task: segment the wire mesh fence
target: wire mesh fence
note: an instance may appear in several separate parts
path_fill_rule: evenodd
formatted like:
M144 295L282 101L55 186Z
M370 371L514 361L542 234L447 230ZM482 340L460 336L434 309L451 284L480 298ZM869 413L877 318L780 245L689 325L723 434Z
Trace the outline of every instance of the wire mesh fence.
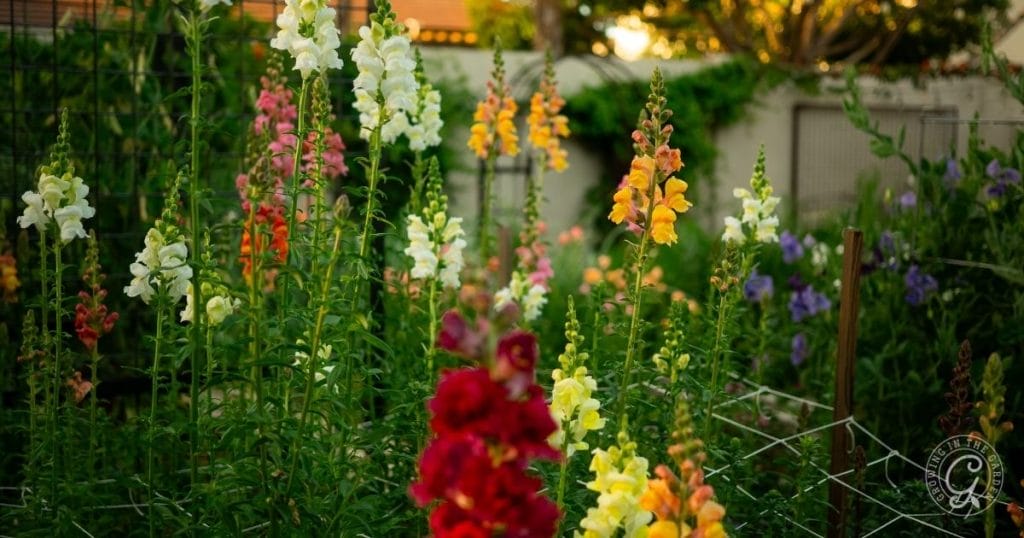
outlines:
M186 163L183 141L188 130L190 67L177 6L170 0L1 0L0 5L0 167L0 253L14 251L23 269L38 265L16 220L22 209L21 194L35 188L37 167L45 161L55 137L61 108L70 111L72 156L77 172L91 186L90 203L98 212L86 225L97 233L112 306L126 320L146 320L151 313L118 293L131 277L127 263L141 247L143 235L158 213L168 181L175 173L175 166ZM214 220L226 223L239 215L235 177L240 173L261 80L274 51L269 47L275 16L284 9L284 0L235 0L230 8L220 8L203 45L204 98L203 114L208 126L202 140L200 168ZM132 392L132 370L142 362L139 351L143 344L142 323L131 322L113 336L105 356L112 368L124 376L127 386L120 387L114 375L105 390ZM350 34L367 20L371 7L366 0L333 2L338 27ZM16 397L17 372L14 357L3 357L0 368L0 390L6 401ZM29 304L8 305L1 326L15 343L21 319ZM334 88L351 87L352 70L332 71L329 85ZM343 121L343 100L352 98L347 92L333 91L333 108ZM36 272L23 270L22 285L28 289L38 285ZM80 259L84 245L72 245L72 259ZM77 290L77 267L67 277ZM238 237L229 237L224 244L237 246ZM357 140L355 133L342 132L346 140ZM211 233L229 233L214 226ZM347 58L349 42L340 53Z

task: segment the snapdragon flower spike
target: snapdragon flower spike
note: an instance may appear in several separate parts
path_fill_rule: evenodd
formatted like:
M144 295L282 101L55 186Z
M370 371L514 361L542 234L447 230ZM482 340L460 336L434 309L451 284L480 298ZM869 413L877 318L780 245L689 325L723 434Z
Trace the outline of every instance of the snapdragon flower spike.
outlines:
M83 238L87 237L82 221L95 216L95 209L89 205L87 197L90 190L81 177L77 176L69 158L70 153L68 113L65 108L62 112L57 141L51 154L51 162L41 167L36 191L27 191L22 196L22 200L26 205L22 216L18 217L17 222L23 229L33 226L41 232L45 231L51 222L55 223L62 243L68 243L76 238Z
M628 538L639 538L647 536L647 525L653 514L641 505L641 497L647 488L648 472L648 460L636 454L637 443L631 441L625 432L619 432L616 444L607 450L594 449L590 469L595 475L595 479L586 484L587 488L598 493L597 506L588 508L586 516L580 522L583 538L603 538L617 536L618 529L622 529L621 536Z
M410 123L409 115L416 113L418 84L414 74L416 63L411 56L410 41L403 26L397 22L388 0L376 0L376 10L370 17L370 26L363 25L359 30L360 41L350 54L358 69L358 74L354 82L355 108L360 114L360 137L368 139L379 126L382 142L391 144L402 134L408 134Z
M742 201L743 215L738 219L732 216L725 217L725 230L722 236L724 242L734 242L738 244L743 244L749 240L759 243L775 243L780 241L776 231L780 221L774 213L780 201L779 197L771 196L773 189L768 178L765 173L765 155L763 145L759 150L758 157L750 183L753 192L740 188L734 189L733 196Z
M279 29L276 37L271 40L270 44L272 48L289 52L295 61L295 69L300 71L303 80L308 79L313 72L324 72L330 69L341 69L343 62L338 55L337 49L340 45L339 31L335 24L335 10L327 6L326 0L285 0L285 8L275 21Z
M410 244L403 252L415 261L410 274L413 279L438 279L446 288L457 289L460 285L460 274L464 266L463 250L466 245L460 217L447 217L447 197L442 191L442 180L437 157L432 157L428 165L427 204L422 211L422 215L408 215L407 220L407 233Z
M247 214L252 199L269 208L285 207L284 179L292 175L296 139L295 130L297 110L293 101L293 93L286 85L288 79L280 72L279 59L276 55L269 62L266 75L261 78L261 90L256 101L256 116L252 125L252 135L248 152L249 171L236 177L236 187L242 200L242 208ZM309 132L303 144L302 171L309 174L318 166L316 148L317 138L323 136L322 167L318 170L321 177L330 182L348 173L343 154L346 147L340 135L328 125L318 125L316 129ZM318 95L314 94L315 107L320 105ZM325 115L328 119L334 119L328 111Z
M559 357L561 368L552 370L553 386L550 407L552 415L559 428L549 439L553 447L564 449L566 458L571 458L577 451L589 449L589 445L584 440L588 432L603 429L607 420L599 415L601 404L593 395L597 388L597 384L584 365L590 356L582 350L584 340L576 315L572 296L570 296L565 331L567 341L564 351Z
M658 244L674 244L678 239L675 229L677 214L686 213L693 205L684 197L689 185L684 181L672 176L683 167L680 150L670 148L668 144L673 128L668 122L673 112L665 107L664 83L660 70L655 69L651 84L651 93L645 109L641 114L638 127L632 134L635 153L628 175L624 176L613 198L614 204L608 218L617 225L626 222L632 231L641 234L649 227L650 237Z
M488 159L492 154L503 156L514 156L519 153L518 136L515 119L518 106L511 94L511 90L505 79L505 71L500 42L495 47L491 81L487 81L487 92L484 100L478 102L473 118L474 123L471 127L471 135L466 145L481 159Z
M21 284L18 276L17 263L15 258L11 253L0 255L0 293L2 293L2 300L6 303L14 303L18 301L17 291Z
M658 465L653 472L657 478L649 480L640 502L641 507L654 513L656 520L647 530L647 538L725 538L726 534L721 521L725 514L725 508L713 500L715 490L705 483L702 465L705 459L702 441L694 436L691 418L685 401L680 399L676 412L676 427L672 433L673 445L667 450L679 470L678 477L667 465Z
M557 460L561 454L546 442L556 427L545 402L543 389L534 382L538 352L536 336L523 331L513 331L500 337L493 356L485 356L481 365L443 372L434 397L427 403L431 414L430 427L434 435L419 460L419 479L410 486L409 493L421 507L435 503L429 520L432 533L435 537L490 536L499 531L505 536L552 536L559 514L556 505L540 493L542 482L526 473L531 460L538 458ZM439 346L451 345L473 333L459 314L450 312L445 315ZM457 325L459 335L444 335Z
M167 193L162 214L145 236L144 249L136 254L136 261L129 266L133 279L123 290L130 297L140 297L147 305L157 295L157 287L166 294L172 304L177 303L186 294L194 271L187 263L188 253L184 235L177 226L172 223L176 220L174 211L177 206L178 191L183 175L180 171Z
M415 48L415 55L416 64L414 74L418 87L416 94L416 103L409 115L410 124L406 132L411 151L422 151L430 147L435 147L441 144L440 131L444 124L440 116L441 106L441 94L427 80L423 70L423 61L419 48Z
M500 313L515 304L525 321L532 321L540 316L541 310L547 301L548 281L555 275L550 258L546 255L547 247L543 239L546 226L539 218L539 205L540 201L539 188L531 179L525 210L526 222L520 235L521 245L516 248L518 268L512 273L509 284L495 294L494 309Z
M117 312L108 312L107 306L103 302L107 295L108 291L101 286L107 276L101 273L102 269L98 260L98 247L94 232L90 232L88 239L88 244L82 278L88 289L78 293L81 301L75 308L75 328L76 334L85 347L90 350L95 349L99 339L104 335L110 333L119 317Z
M530 111L526 121L528 126L528 140L533 147L543 152L545 156L544 162L546 167L557 172L562 172L568 167L567 152L560 146L560 138L567 138L570 134L567 117L560 113L565 104L565 100L558 93L552 57L549 49L545 59L545 69L538 91L533 94L530 101Z

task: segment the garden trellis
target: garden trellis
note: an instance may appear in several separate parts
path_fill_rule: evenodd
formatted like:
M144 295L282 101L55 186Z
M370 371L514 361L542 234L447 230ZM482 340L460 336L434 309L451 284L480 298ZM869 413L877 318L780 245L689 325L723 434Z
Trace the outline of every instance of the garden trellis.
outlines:
M896 491L900 487L889 478L889 466L894 460L910 466L919 471L923 481L925 469L923 465L907 457L878 437L853 417L814 426L783 437L774 436L757 427L742 423L722 414L723 410L746 404L753 404L765 397L772 397L810 408L813 412L830 414L834 408L826 404L761 385L750 379L733 376L734 380L750 389L742 395L715 405L714 419L741 432L762 440L764 444L738 458L737 463L757 456L777 447L783 448L795 457L801 457L800 447L794 446L802 437L821 435L836 427L845 428L849 433L851 441L850 453L855 446L876 445L882 453L864 463L863 470L882 465L885 481L874 488L860 488L850 480L857 470L851 469L835 475L816 465L813 469L822 476L811 487L795 494L790 501L801 495L812 493L812 489L835 483L887 512L890 518L883 524L873 529L864 529L860 536L864 538L880 533L889 526L903 520L910 522L923 532L932 532L947 536L960 536L943 528L940 520L950 517L939 510L923 513L908 511L879 499L878 491L888 488ZM105 487L136 483L137 492L124 491L126 503L89 506L86 510L132 510L142 517L149 505L133 500L136 495L141 496L145 485L129 477L118 479L98 480L95 485ZM733 464L706 468L706 479L724 489L734 489L755 503L759 498L730 477L729 471ZM26 509L25 505L6 501L18 497L24 488L3 485L0 490L8 492L0 506L6 509ZM773 514L812 536L824 538L823 535L792 519L777 508L772 508ZM188 499L174 500L161 496L161 504L187 514ZM756 534L757 521L740 521L734 524L739 531L751 526ZM263 524L242 530L246 532L261 529ZM857 436L863 436L866 440L862 445ZM187 473L189 469L179 469L179 473ZM0 538L12 538L1 533ZM81 529L88 535L88 529Z

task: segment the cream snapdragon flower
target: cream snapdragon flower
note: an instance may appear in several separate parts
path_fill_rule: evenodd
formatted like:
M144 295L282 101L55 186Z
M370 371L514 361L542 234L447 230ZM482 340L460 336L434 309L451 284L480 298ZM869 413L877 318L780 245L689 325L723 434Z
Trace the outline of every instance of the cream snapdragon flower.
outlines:
M51 221L55 221L58 227L61 240L66 244L74 239L87 237L82 220L95 216L95 209L89 205L87 198L90 189L81 178L68 171L59 177L44 170L37 183L37 192L28 191L21 196L26 205L23 215L16 220L23 229L34 225L38 231L44 231Z
M235 312L241 306L241 302L238 298L234 299L227 295L227 290L221 287L215 291L209 283L205 282L202 285L203 297L209 297L206 303L206 315L210 326L220 325L227 317ZM194 314L194 298L193 287L190 281L187 287L186 296L186 306L180 315L181 322L192 322Z
M417 112L417 96L418 84L414 74L416 63L411 56L411 42L404 32L404 28L396 22L394 13L388 9L371 15L371 25L359 28L360 41L350 54L358 69L358 75L354 81L355 107L360 114L361 138L368 139L379 126L382 142L393 143L401 134L406 134L410 126L409 115Z
M193 272L187 261L188 251L183 238L173 226L163 232L159 229L162 223L158 221L156 226L147 232L144 242L145 248L136 254L136 261L129 266L134 279L123 290L130 297L140 297L147 305L157 293L155 285L164 289L173 304L188 292ZM168 242L166 235L170 235L174 242Z
M318 371L314 373L314 378L316 382L324 381L334 369L335 365L329 362L333 351L333 346L329 344L321 344L317 353L318 367ZM310 369L310 354L304 351L299 350L294 353L294 366L304 371ZM302 347L310 345L306 341L300 338L295 342L298 346Z
M547 290L543 285L534 283L520 271L514 271L511 276L509 284L494 294L494 310L499 311L514 303L520 307L524 321L532 321L540 316L541 310L547 301Z
M286 5L282 13L278 15L276 22L279 29L276 37L270 41L271 48L287 51L296 61L295 69L299 70L304 80L308 78L312 72L323 72L329 69L340 69L343 64L337 50L340 45L339 32L335 24L335 10L326 6L326 0L286 0Z
M422 58L417 48L414 74L419 87L416 93L416 103L410 115L410 124L406 131L412 151L422 151L429 147L438 146L441 142L440 131L444 123L440 116L441 108L441 95L426 79L423 71Z
M645 458L635 455L635 443L628 441L624 433L619 433L619 446L612 446L606 451L599 448L594 450L590 470L595 473L595 479L587 484L587 488L599 493L596 507L589 508L586 516L580 521L580 527L585 531L581 534L577 532L575 536L585 538L609 538L620 535L616 533L621 527L624 538L646 538L648 529L646 525L652 519L652 514L640 507L640 499L647 487L648 481L648 462Z
M462 227L462 217L448 217L447 197L442 191L443 182L437 157L432 157L427 164L427 201L420 215L408 215L407 220L407 235L410 245L403 251L415 261L409 276L415 279L439 280L446 288L457 289L460 285L460 274L464 267L463 251L466 246L465 233Z
M572 376L567 376L562 369L555 369L552 373L553 384L550 408L558 428L548 441L557 448L566 447L566 458L570 457L578 450L586 450L590 446L583 441L588 431L601 430L607 421L599 415L601 402L591 396L597 388L596 381L589 375L586 367L581 366L576 368ZM567 430L569 435L569 443L565 442Z

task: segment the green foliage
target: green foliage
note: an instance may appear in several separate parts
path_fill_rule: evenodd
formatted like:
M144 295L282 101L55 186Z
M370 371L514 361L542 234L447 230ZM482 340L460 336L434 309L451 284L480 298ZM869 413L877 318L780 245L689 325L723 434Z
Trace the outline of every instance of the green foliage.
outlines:
M473 31L477 34L479 47L492 48L497 40L501 42L503 49L510 50L530 49L535 31L534 22L533 3L525 0L470 0L466 3Z

